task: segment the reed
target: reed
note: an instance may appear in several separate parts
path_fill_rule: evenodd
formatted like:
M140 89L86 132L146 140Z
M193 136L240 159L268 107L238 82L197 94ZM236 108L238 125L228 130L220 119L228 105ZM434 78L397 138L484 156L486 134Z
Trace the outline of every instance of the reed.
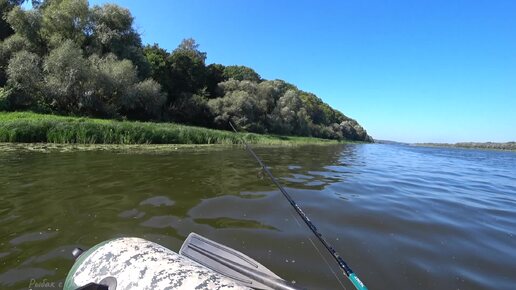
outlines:
M0 142L13 142L34 143L39 142L73 144L240 144L244 140L249 143L254 144L278 145L285 144L336 144L340 141L307 137L287 136L247 133L239 133L171 123L161 123L113 120L52 115L27 112L0 112Z

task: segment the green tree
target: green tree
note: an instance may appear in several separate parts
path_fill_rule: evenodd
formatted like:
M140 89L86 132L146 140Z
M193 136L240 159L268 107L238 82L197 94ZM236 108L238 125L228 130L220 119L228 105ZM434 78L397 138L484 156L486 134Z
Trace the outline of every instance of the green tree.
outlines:
M15 45L13 47L13 40L18 40L20 38L12 39L7 43L5 43L6 40L12 37L15 32L12 26L8 19L14 20L12 11L16 9L18 12L13 14L20 14L20 12L24 12L16 6L20 4L21 1L0 0L0 87L4 86L7 80L7 73L6 71L9 60L12 54L23 49L27 49L27 46L22 47ZM15 44L19 44L19 42L15 41Z
M8 22L7 20L7 16L12 9L19 6L23 3L28 1L22 0L0 0L0 41L3 40L13 34L14 34L14 30ZM34 7L39 7L40 1L33 0L35 1L31 1Z
M90 53L96 53L102 55L112 53L121 59L129 59L136 67L141 78L149 77L150 71L150 67L145 57L141 41L140 35L134 30L133 25L134 20L129 10L113 4L107 4L100 6L96 6L91 9L90 16L91 35L89 35L85 49Z
M190 56L190 58L195 59L204 63L207 56L206 52L201 52L199 49L199 44L192 38L186 38L188 39L183 39L182 41L179 45L174 51L174 53L182 53L186 54Z
M169 54L164 48L160 48L158 44L154 44L145 46L143 50L146 60L149 64L150 68L150 76L159 83L160 83L162 87L164 92L168 93L172 92L173 87L172 82L171 70L171 66L169 62Z
M218 89L218 84L228 79L224 77L224 72L225 66L220 64L211 64L207 66L206 71L206 85L207 91L209 95L208 97L210 98L214 98L222 96L222 92Z
M299 125L298 114L302 108L302 102L296 90L288 90L285 94L278 99L276 106L274 110L271 115L272 127L273 132L281 134L292 134L297 133Z
M17 52L24 50L28 51L32 51L33 49L31 45L28 40L21 36L16 34L9 37L0 43L0 87L5 85L7 78L7 72L6 72L9 61L13 55Z
M58 47L64 40L71 40L79 47L83 47L87 36L91 33L90 20L90 13L87 0L49 0L42 10L42 24L41 33L51 48Z
M228 66L224 68L224 72L223 75L226 79L230 79L232 78L239 81L246 80L255 82L259 82L262 80L259 74L249 67L243 66L231 65L233 66Z
M90 74L88 75L86 91L90 92L88 99L88 104L87 108L92 108L87 110L90 114L95 114L109 116L118 116L121 109L124 105L128 106L134 100L133 96L134 92L131 89L134 84L138 82L137 72L131 61L126 59L121 61L113 54L108 54L103 57L94 54L88 58L90 69Z
M256 93L258 98L263 102L264 102L267 108L266 112L270 115L276 106L276 102L280 99L280 97L284 95L286 91L290 89L289 85L283 81L279 80L274 80L272 81L264 81L260 82L257 86L257 91Z
M343 121L338 125L338 129L341 133L343 138L351 140L358 140L370 142L374 141L372 139L367 133L362 126L359 125L355 120L347 118L349 119L344 121Z
M45 45L40 33L42 22L42 16L39 10L35 10L23 11L20 7L16 7L8 13L6 17L7 21L11 26L15 32L18 37L22 37L30 43L32 50L42 55L45 51Z
M167 98L168 117L172 120L191 123L193 120L189 118L184 119L185 115L181 112L184 108L184 104L190 104L188 99L195 95L206 96L206 68L205 64L206 54L198 49L199 45L192 39L184 39L181 43L170 55L166 60L168 69L167 70L170 75L170 81L168 85Z
M169 92L169 102L171 103L176 99L183 97L184 94L195 94L205 87L206 67L205 65L206 53L198 50L199 45L192 39L184 39L181 43L171 54L168 60L170 66L171 82L171 89Z
M14 34L14 31L10 25L6 20L7 13L12 10L14 6L10 1L6 0L0 0L0 41L1 41L13 34Z
M198 124L198 119L197 112L204 111L205 103L203 99L207 96L204 86L205 68L204 62L206 55L198 50L198 45L192 39L187 39L180 44L177 49L170 53L156 45L147 45L144 49L144 53L151 70L151 76L161 84L167 97L164 118L168 120L173 120L179 122Z
M162 93L160 85L155 81L151 79L144 80L144 81L137 83L130 88L133 90L133 100L122 107L123 112L126 116L137 119L157 119L161 118L162 108L166 100L166 96Z
M39 56L33 53L22 50L22 51L15 53L13 57L10 59L7 71L9 79L7 83L8 88L12 90L8 101L10 105L11 109L27 108L32 106L38 99L41 93L42 79L41 60Z
M262 133L267 131L265 124L265 118L267 111L267 102L259 98L257 92L257 83L248 81L239 81L231 79L218 85L224 92L224 97L213 99L208 101L208 105L214 117L214 122L217 127L222 128L228 128L228 121L231 120L238 126L249 131Z
M159 84L153 80L149 79L139 82L137 74L137 70L130 60L126 59L120 60L113 54L107 54L103 58L95 54L89 57L89 61L91 65L91 72L89 82L89 88L87 91L92 92L90 100L93 109L97 108L97 111L89 110L90 114L94 113L109 116L118 116L122 115L135 119L158 119L165 99Z
M91 94L86 94L88 86L88 79L91 73L89 62L83 56L82 50L72 40L66 40L58 47L52 50L48 56L44 61L45 85L46 87L45 94L52 107L62 112L79 113Z
M181 98L177 99L170 109L174 114L173 119L178 122L201 126L206 126L210 127L213 125L212 122L213 117L211 113L210 109L208 105L208 100L206 91L202 90L195 94L190 95L186 94Z

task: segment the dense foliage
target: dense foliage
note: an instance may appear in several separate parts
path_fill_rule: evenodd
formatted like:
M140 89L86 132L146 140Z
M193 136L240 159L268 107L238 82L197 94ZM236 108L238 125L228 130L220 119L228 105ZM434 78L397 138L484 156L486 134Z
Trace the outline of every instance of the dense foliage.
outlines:
M330 107L313 94L299 90L293 85L280 80L265 80L251 68L243 66L226 66L219 64L206 64L206 53L199 50L199 45L192 39L184 39L176 49L170 52L155 44L143 46L140 36L133 26L133 17L128 10L113 4L90 7L87 0L57 0L33 1L33 10L20 9L21 0L0 0L3 15L0 21L0 110L31 110L41 112L110 118L124 118L136 120L171 121L228 130L228 121L232 120L241 128L252 132L321 137L332 139L372 140L358 123Z

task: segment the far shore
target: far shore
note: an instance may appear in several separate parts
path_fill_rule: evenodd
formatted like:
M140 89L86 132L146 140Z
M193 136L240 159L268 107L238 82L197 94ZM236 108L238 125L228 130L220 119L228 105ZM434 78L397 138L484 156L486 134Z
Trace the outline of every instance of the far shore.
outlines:
M516 142L462 142L453 144L447 143L416 143L412 145L418 146L435 147L446 147L459 148L474 149L495 150L512 151L516 151Z

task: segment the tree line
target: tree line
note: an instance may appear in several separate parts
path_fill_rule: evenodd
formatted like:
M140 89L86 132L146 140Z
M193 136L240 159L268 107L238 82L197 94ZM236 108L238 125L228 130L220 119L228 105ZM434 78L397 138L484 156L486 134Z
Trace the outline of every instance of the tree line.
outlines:
M442 147L456 147L460 148L479 149L503 150L516 151L516 142L460 142L452 144L448 143L417 143L415 144L421 146Z
M32 1L33 9L25 10L20 7L24 0L0 0L2 15L0 22L0 110L29 110L40 112L122 119L175 122L229 130L227 121L232 120L240 127L251 132L319 137L333 139L344 139L372 141L365 130L354 120L333 109L314 94L300 90L296 86L281 80L265 80L252 68L236 65L206 64L206 52L202 52L194 39L185 39L172 51L168 51L157 44L143 45L140 35L133 27L134 19L129 10L113 4L90 7L87 0L58 0Z

